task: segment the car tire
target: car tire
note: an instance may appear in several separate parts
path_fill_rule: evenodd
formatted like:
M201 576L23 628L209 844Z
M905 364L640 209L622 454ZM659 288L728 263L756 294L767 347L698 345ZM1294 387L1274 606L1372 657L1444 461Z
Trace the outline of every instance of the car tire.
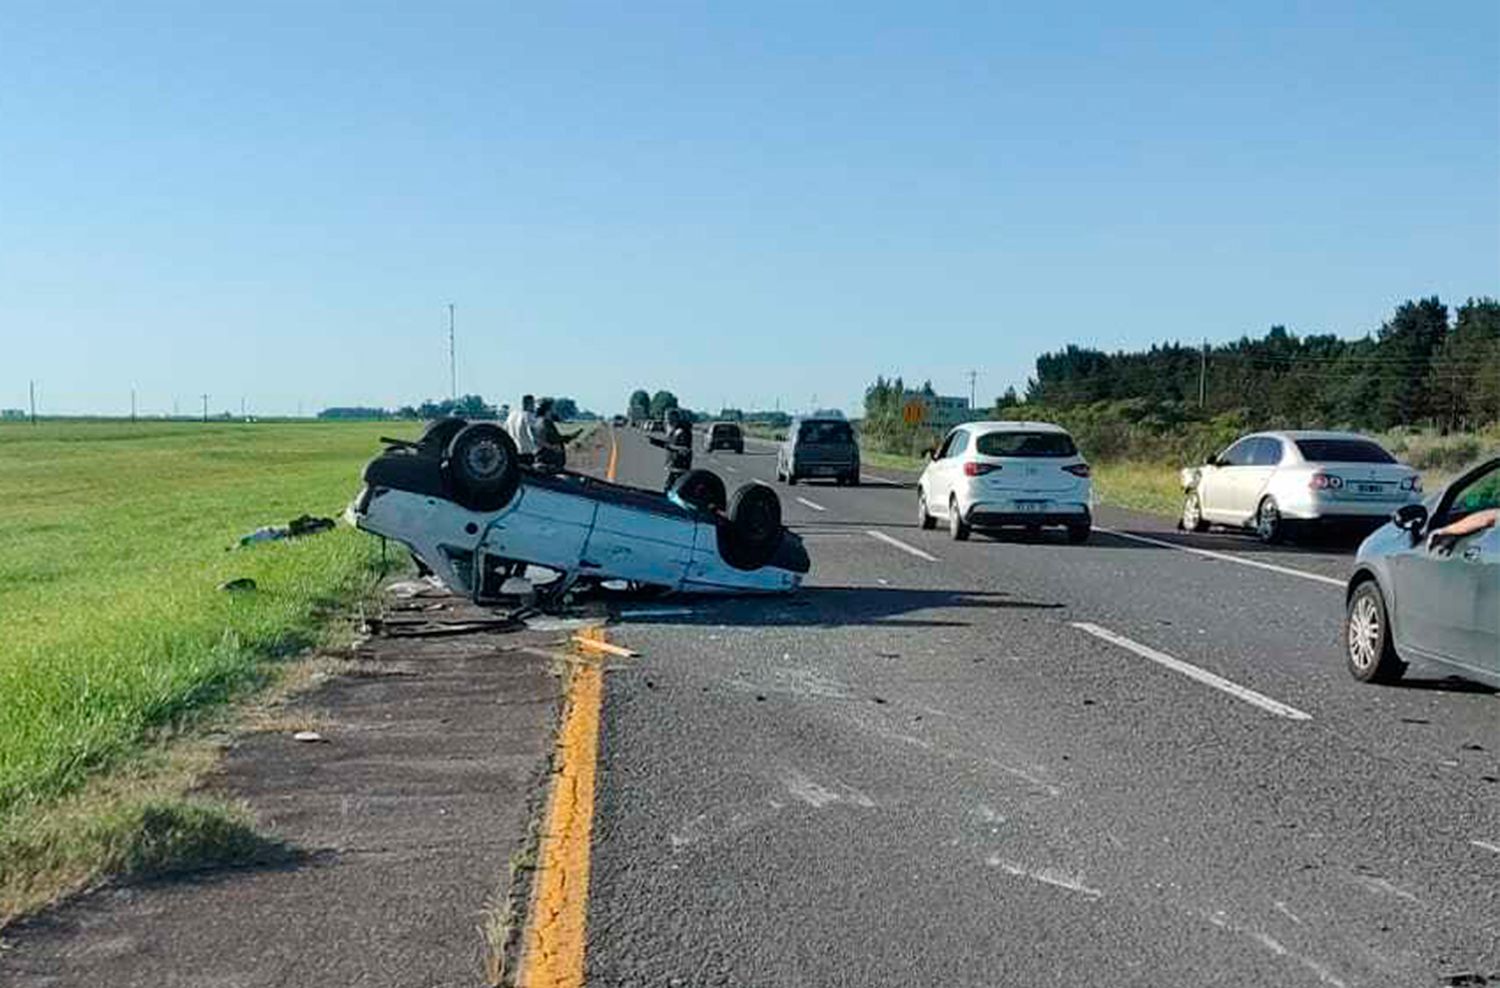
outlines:
M452 437L442 464L442 471L447 488L455 502L472 511L492 511L502 507L511 500L520 482L520 459L513 441L504 429L492 423L467 424Z
M963 520L956 498L952 497L949 503L949 514L948 518L950 538L955 541L968 541L972 530L971 526Z
M1074 524L1067 526L1066 531L1067 542L1076 545L1086 543L1090 537L1091 533L1091 524L1086 522L1081 524Z
M1406 669L1406 664L1399 657L1394 646L1385 603L1380 587L1373 579L1367 579L1355 588L1348 601L1343 629L1343 640L1347 669L1357 681L1372 683L1393 683L1400 679Z
M427 425L416 444L418 451L435 459L443 459L454 437L468 425L467 419L459 417L447 417L434 420Z
M856 470L856 472L846 476L845 483L849 486L859 486L860 480L859 474Z
M1183 531L1198 533L1205 532L1209 527L1202 514L1201 497L1197 491L1191 491L1185 495L1179 526Z
M762 483L750 483L739 488L731 499L728 512L728 524L725 529L726 538L720 542L721 553L730 565L743 570L757 569L767 564L774 556L780 544L783 532L780 501L773 489Z
M727 491L722 479L710 471L702 469L693 469L682 475L672 487L672 491L683 502L706 511L717 512L724 511L727 507Z
M1267 496L1259 504L1254 521L1257 537L1265 544L1273 545L1282 542L1285 537L1285 525L1275 499Z
M925 491L919 489L918 504L918 527L922 530L931 530L935 528L936 524L936 520L928 511Z
M798 479L795 474L788 470L786 477L786 482L788 486L796 486Z

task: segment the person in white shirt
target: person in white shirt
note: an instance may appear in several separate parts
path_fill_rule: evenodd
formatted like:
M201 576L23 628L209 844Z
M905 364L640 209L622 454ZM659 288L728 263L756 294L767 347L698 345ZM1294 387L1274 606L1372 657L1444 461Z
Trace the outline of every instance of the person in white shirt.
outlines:
M535 413L535 397L529 394L523 396L520 408L513 409L507 418L505 426L524 462L531 462L538 450L538 419Z

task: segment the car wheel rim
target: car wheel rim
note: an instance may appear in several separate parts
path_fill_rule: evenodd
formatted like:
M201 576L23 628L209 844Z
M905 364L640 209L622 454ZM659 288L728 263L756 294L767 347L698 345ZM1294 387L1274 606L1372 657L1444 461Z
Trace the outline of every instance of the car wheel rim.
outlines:
M464 463L467 473L478 479L487 479L500 473L504 463L504 454L499 443L487 441L474 444L464 454Z
M1276 508L1268 504L1262 506L1259 516L1259 534L1265 538L1271 537L1274 533L1277 522Z
M1196 528L1200 520L1198 502L1196 496L1187 498L1184 508L1184 524L1188 529Z
M1348 646L1351 660L1358 669L1367 670L1374 664L1381 636L1380 617L1375 603L1370 596L1362 596L1356 603L1350 618L1348 630Z

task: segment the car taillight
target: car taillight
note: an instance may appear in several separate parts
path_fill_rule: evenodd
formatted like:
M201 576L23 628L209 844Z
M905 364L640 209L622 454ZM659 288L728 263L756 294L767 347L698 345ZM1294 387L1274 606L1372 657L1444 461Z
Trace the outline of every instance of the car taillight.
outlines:
M1062 469L1067 472L1081 478L1089 478L1091 475L1091 467L1086 463L1075 464L1062 467Z
M1401 481L1399 486L1401 490L1420 493L1424 490L1420 476L1412 476Z
M1309 487L1314 490L1340 490L1344 485L1343 479L1336 475L1317 473L1310 478Z
M969 461L964 463L964 474L970 477L974 477L983 475L993 471L998 471L1002 469L1002 465L997 464L981 463Z

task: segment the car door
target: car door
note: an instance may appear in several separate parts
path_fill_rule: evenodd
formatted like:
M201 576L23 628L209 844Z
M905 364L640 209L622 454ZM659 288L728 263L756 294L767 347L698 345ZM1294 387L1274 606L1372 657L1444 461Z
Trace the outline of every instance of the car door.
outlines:
M1253 518L1258 510L1260 501L1281 461L1284 452L1282 441L1274 437L1259 437L1251 441L1250 460L1245 469L1241 470L1236 480L1236 511L1243 520Z
M935 514L946 515L949 497L952 490L952 471L953 463L952 454L960 430L952 430L938 448L926 470L926 493L929 510Z
M1245 438L1233 444L1216 458L1214 464L1205 466L1201 472L1198 487L1200 506L1204 517L1217 521L1240 520L1235 514L1235 485L1240 471L1249 465L1253 439Z
M1395 632L1400 646L1417 653L1492 673L1500 672L1500 533L1493 527L1460 538L1448 552L1433 551L1424 537L1392 559L1396 602ZM1500 461L1493 461L1455 482L1440 500L1428 529L1435 529L1477 511L1500 507Z

